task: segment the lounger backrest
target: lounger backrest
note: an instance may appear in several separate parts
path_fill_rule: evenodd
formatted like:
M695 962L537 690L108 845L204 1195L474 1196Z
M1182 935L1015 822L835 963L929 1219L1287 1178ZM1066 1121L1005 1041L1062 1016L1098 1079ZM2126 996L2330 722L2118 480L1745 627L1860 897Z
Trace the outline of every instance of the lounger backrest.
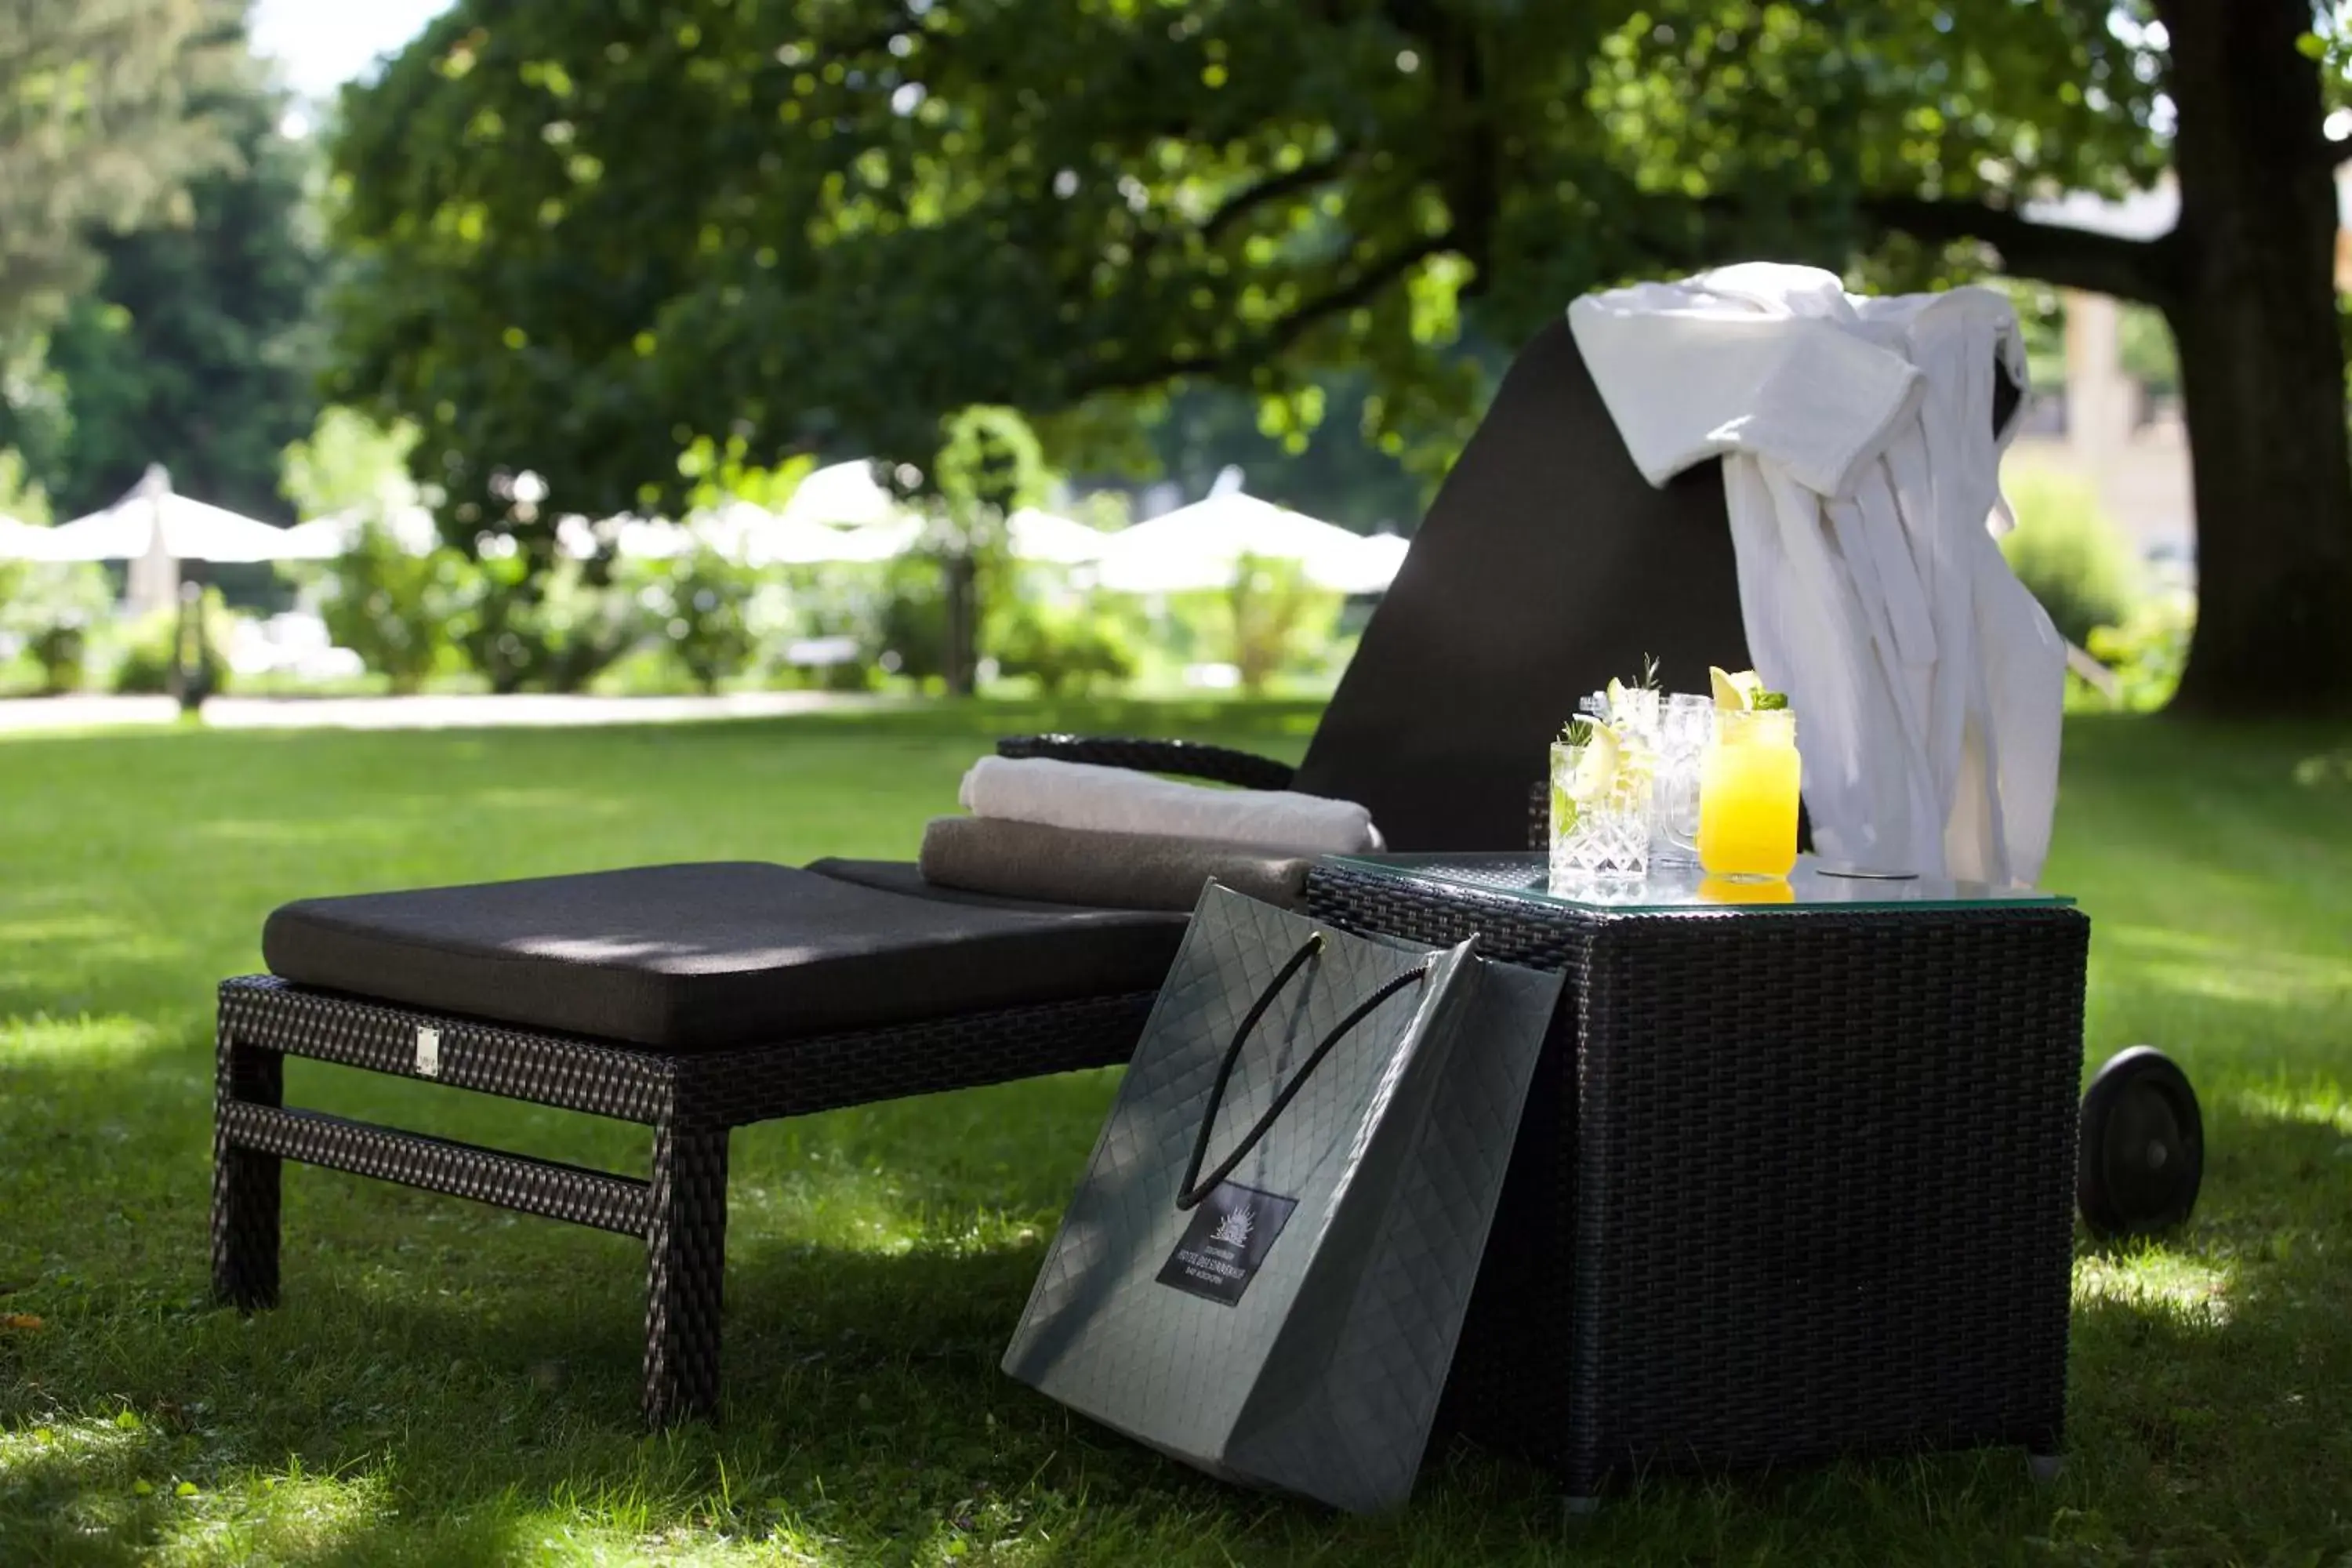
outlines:
M1298 789L1365 803L1395 849L1517 849L1526 845L1530 787L1542 776L1548 744L1584 696L1656 655L1667 689L1705 689L1708 665L1748 665L1719 464L1702 465L1660 490L1647 484L1626 453L1563 319L1545 330L1521 353L1431 508L1394 584L1371 618L1298 772Z

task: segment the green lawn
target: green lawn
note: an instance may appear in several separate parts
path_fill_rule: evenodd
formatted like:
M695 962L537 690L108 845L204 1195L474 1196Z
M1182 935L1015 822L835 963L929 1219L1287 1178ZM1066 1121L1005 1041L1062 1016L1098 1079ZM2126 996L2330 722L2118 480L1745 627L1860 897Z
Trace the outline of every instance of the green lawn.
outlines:
M2205 1096L2210 1165L2197 1223L2167 1246L2079 1255L2070 1468L2054 1489L2034 1489L2013 1452L1885 1463L1727 1482L1653 1484L1576 1524L1529 1472L1461 1449L1435 1456L1416 1503L1398 1518L1358 1521L1221 1487L1076 1420L997 1373L995 1362L1113 1089L1108 1074L1044 1081L746 1130L734 1139L726 1426L646 1439L635 1425L642 1261L631 1242L324 1173L289 1168L284 1307L246 1321L205 1304L211 984L256 966L259 921L275 902L305 894L691 858L905 853L987 733L1039 723L1162 729L1296 753L1312 711L1270 707L1061 711L995 708L690 728L433 735L150 732L0 741L0 1563L978 1562L2347 1563L2352 1555L2352 781L2337 731L2208 731L2147 721L2075 721L2052 884L2077 893L2095 920L2089 1054L2150 1040L2179 1057ZM294 1063L289 1100L620 1169L643 1158L639 1130Z

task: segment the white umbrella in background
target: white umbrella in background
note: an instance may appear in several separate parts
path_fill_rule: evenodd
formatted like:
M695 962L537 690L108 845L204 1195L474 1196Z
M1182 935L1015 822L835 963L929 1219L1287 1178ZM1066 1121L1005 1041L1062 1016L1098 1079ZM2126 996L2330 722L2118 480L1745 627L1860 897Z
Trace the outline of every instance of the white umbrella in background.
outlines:
M921 532L920 520L903 516L858 527L835 528L794 513L789 506L779 514L745 501L734 501L696 517L688 526L693 535L734 561L754 566L876 563L894 558L913 546Z
M130 494L111 507L49 531L46 550L47 559L75 561L136 560L158 551L172 559L198 559L218 563L249 563L289 559L288 530L175 493L166 470L154 465Z
M291 559L301 546L289 544L287 530L184 497L173 491L168 471L152 465L136 488L115 505L48 531L40 558L54 561L130 561L131 564L127 599L134 612L169 606L178 601L178 561L194 558L217 563L247 563Z
M892 520L850 529L828 531L835 535L825 560L838 563L874 563L889 561L916 549L926 531L922 518L904 515Z
M614 542L616 554L625 559L668 560L693 552L700 542L695 530L667 519L627 516L614 521Z
M793 521L827 525L865 526L890 522L899 510L892 493L877 478L874 463L859 459L817 469L802 481L782 508L781 515Z
M1360 592L1384 592L1392 584L1409 552L1411 542L1407 537L1390 531L1364 537L1362 555L1368 574L1379 576L1377 585L1356 590Z
M1387 546L1375 546L1364 537L1233 489L1223 489L1201 501L1110 535L1100 559L1100 584L1115 591L1146 594L1221 589L1232 585L1244 556L1295 561L1314 584L1347 594L1382 591L1396 572Z
M0 515L0 560L44 560L46 542L53 531L24 522L15 518Z
M289 552L285 560L327 560L338 558L354 550L369 518L363 509L354 509L306 521L286 531ZM377 520L389 531L403 552L413 556L429 555L440 542L437 526L429 509L413 504L391 509Z
M1114 535L1088 527L1076 521L1034 509L1016 510L1007 522L1011 552L1016 560L1058 565L1084 565L1099 562Z

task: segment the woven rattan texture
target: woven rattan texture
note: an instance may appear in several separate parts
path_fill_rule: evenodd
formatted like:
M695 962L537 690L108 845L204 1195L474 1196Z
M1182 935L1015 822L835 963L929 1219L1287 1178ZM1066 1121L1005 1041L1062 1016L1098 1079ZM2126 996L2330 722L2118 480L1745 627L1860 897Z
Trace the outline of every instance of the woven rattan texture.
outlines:
M656 1128L647 1243L647 1308L643 1361L642 1409L646 1424L657 1429L688 1418L715 1420L719 1415L722 1289L727 1208L728 1135L724 1127L692 1124L682 1118Z
M1861 912L1748 910L1614 917L1324 864L1309 879L1309 911L1345 928L1448 944L1477 931L1487 956L1565 971L1569 994L1537 1082L1448 1391L1448 1420L1474 1436L1541 1458L1586 1496L1609 1476L1644 1467L1748 1468L1838 1454L2011 1442L2053 1453L2062 1438L2072 1249L2071 1177L2088 921L2068 909Z
M290 1110L234 1102L218 1107L218 1124L239 1148L614 1232L642 1236L647 1226L647 1183L572 1165L488 1151L467 1144L394 1131L310 1110Z
M261 975L221 985L212 1235L215 1296L248 1310L278 1300L281 1161L289 1158L645 1237L647 1255L643 1412L656 1427L719 1414L729 1129L751 1122L871 1101L1127 1061L1155 1000L1145 992L1053 1003L716 1053L671 1054L502 1026L298 987ZM650 1178L641 1181L281 1107L284 1057L290 1054L652 1125ZM432 1072L420 1066L420 1037L430 1035Z
M226 981L220 988L220 1028L250 1047L416 1078L419 1029L438 1034L438 1083L650 1125L658 1120L674 1086L689 1089L708 1114L728 1127L860 1103L1126 1062L1150 1013L1152 994L1136 993L1030 1005L723 1052L673 1054L523 1030L292 986L269 976Z
M249 1310L275 1305L279 1289L280 1156L237 1146L219 1111L233 1104L274 1108L282 1101L283 1059L279 1055L236 1047L233 1037L224 1030L217 1039L214 1183L211 1214L211 1259L215 1296L222 1302Z
M1174 740L1048 734L1002 739L997 745L998 755L1009 758L1043 758L1187 776L1259 789L1287 789L1296 771L1288 764L1229 748Z
M219 1028L251 1047L416 1078L419 1029L437 1030L440 1084L651 1125L667 1101L675 1058L657 1052L543 1034L298 987L268 975L226 980L219 989Z

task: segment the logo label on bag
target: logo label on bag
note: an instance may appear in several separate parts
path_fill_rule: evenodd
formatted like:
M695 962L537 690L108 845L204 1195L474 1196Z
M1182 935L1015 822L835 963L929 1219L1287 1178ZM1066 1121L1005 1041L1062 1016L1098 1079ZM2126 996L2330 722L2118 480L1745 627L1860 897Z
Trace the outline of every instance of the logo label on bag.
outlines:
M1156 1277L1158 1282L1226 1306L1237 1304L1296 1206L1296 1200L1227 1183L1215 1187L1192 1212L1191 1223L1171 1258Z

